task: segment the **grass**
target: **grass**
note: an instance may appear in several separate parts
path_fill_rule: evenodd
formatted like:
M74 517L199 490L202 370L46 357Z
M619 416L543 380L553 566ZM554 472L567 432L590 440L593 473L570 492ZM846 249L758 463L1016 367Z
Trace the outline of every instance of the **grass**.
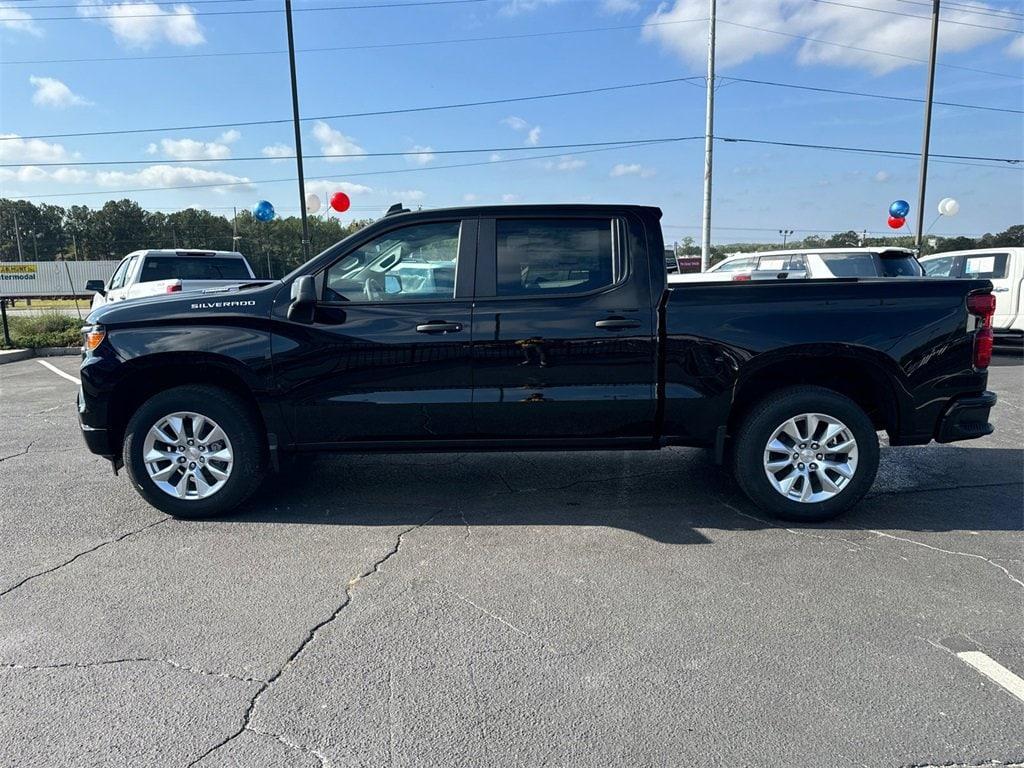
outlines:
M9 329L14 348L57 347L80 346L82 321L77 318L58 313L51 313L32 316L9 316ZM0 347L4 341L0 336Z
M75 309L76 303L74 299L32 299L29 305L25 299L19 299L16 307L20 309L24 308L39 309ZM91 298L82 298L78 300L78 306L86 308L90 305Z

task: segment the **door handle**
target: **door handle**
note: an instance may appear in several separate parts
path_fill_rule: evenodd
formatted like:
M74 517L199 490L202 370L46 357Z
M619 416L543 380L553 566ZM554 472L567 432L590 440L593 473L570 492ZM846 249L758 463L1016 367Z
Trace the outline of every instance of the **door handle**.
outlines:
M614 330L618 329L635 328L640 327L640 322L637 320L621 318L607 318L595 322L595 328Z
M441 333L458 332L462 330L462 324L442 321L431 321L416 326L416 331L420 333L436 334Z
M1006 287L995 287L994 289L993 287L993 292L999 293L1002 292L1009 292L1010 289Z

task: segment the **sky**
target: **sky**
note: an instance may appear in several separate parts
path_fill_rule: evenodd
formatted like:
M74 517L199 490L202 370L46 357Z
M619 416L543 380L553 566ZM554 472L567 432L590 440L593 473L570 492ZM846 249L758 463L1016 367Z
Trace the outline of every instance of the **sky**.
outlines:
M353 207L342 219L377 217L393 202L425 207L506 202L606 202L660 205L668 241L700 236L708 0L295 0L294 27L307 189L325 201L335 190L349 193ZM133 198L149 210L171 211L193 206L228 215L266 198L282 216L298 212L286 31L282 2L266 0L195 0L191 3L104 3L99 0L0 0L0 196L98 207L108 199ZM713 241L773 241L784 228L802 235L852 229L884 233L889 202L902 198L917 206L918 158L731 141L802 143L914 153L920 150L931 3L926 0L718 0L717 69ZM935 105L931 151L936 154L1013 159L1024 158L1024 4L1016 0L944 0L934 98L972 107ZM924 223L932 235L977 235L1024 222L1024 163L933 158ZM402 110L614 87L593 93L409 113ZM768 85L763 82L900 97L900 101ZM946 196L961 202L957 217L939 217L935 207ZM31 136L138 130L145 132L32 138Z

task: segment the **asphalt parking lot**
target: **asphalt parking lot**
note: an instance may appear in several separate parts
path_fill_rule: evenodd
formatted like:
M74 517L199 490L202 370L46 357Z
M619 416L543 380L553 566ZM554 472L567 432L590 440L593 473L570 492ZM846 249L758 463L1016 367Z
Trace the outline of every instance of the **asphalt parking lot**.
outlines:
M765 517L699 451L318 457L290 463L239 516L208 522L173 521L149 507L80 442L73 403L77 384L34 359L0 366L0 766L901 766L1024 765L1024 699L1014 695L1012 673L1024 676L1024 373L1020 357L1001 358L991 370L990 386L999 393L994 436L966 444L885 450L875 490L854 512L827 526L778 525ZM1012 674L999 682L970 664L986 658ZM77 358L45 361L74 378Z

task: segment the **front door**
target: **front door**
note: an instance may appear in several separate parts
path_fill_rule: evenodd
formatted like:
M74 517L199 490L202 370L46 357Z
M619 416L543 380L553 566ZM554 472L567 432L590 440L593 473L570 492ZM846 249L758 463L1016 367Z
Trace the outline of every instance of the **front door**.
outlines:
M296 443L326 446L386 441L430 441L461 438L472 434L472 376L471 357L472 291L477 221L448 220L399 226L350 249L317 277L320 294L313 325L285 322L282 337L275 336L274 363Z
M656 396L655 327L641 225L628 217L589 215L585 218L534 217L481 219L473 336L476 429L481 438L537 440L554 438L569 446L572 440L650 439L654 432Z

